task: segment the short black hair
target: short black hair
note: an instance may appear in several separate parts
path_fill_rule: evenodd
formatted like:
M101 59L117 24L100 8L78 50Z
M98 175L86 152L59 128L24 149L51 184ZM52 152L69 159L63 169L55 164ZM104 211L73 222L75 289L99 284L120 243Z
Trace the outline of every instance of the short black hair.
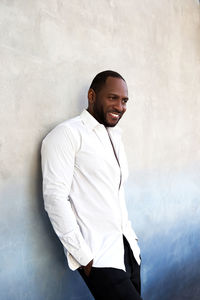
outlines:
M92 89L96 92L95 93L99 92L105 83L107 78L110 77L119 78L125 81L123 77L118 73L114 71L108 70L101 72L96 75L91 84L90 87Z

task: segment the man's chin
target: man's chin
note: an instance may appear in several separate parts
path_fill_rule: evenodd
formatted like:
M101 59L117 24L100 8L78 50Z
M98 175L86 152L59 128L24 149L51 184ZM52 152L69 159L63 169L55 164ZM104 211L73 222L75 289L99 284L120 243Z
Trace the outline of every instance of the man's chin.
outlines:
M106 127L115 127L119 121L120 120L118 120L114 121L110 122L112 121L106 121Z
M112 127L116 126L119 121L121 117L121 115L119 115L111 113L107 113L106 118L107 127Z

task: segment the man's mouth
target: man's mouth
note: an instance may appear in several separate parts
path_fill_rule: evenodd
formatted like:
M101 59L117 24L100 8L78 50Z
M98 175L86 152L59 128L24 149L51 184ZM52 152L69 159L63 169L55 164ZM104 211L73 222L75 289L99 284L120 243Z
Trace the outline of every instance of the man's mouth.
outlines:
M112 112L108 113L108 115L112 117L113 119L118 120L120 116L118 113L110 113Z

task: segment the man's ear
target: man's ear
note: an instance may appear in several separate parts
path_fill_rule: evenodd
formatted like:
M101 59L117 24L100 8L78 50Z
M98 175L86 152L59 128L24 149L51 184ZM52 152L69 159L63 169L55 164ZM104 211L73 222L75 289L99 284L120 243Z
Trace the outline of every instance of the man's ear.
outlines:
M96 99L96 94L94 90L90 88L88 92L88 101L91 106L92 103L93 105Z

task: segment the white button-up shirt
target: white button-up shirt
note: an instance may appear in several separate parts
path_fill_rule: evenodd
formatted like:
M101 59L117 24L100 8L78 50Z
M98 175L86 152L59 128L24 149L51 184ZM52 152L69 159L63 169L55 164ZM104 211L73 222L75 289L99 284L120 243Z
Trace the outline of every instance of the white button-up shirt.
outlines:
M93 267L111 267L125 270L124 257L123 235L126 237L132 249L136 260L140 265L140 251L137 242L137 237L131 226L128 216L125 202L123 186L128 174L127 164L118 126L107 128L101 124L85 109L79 116L61 123L48 134L43 141L42 148L43 194L46 209L54 229L62 243L68 259L69 266L73 271L82 265L87 265L93 258ZM111 138L118 160L118 162L114 153L110 138Z

